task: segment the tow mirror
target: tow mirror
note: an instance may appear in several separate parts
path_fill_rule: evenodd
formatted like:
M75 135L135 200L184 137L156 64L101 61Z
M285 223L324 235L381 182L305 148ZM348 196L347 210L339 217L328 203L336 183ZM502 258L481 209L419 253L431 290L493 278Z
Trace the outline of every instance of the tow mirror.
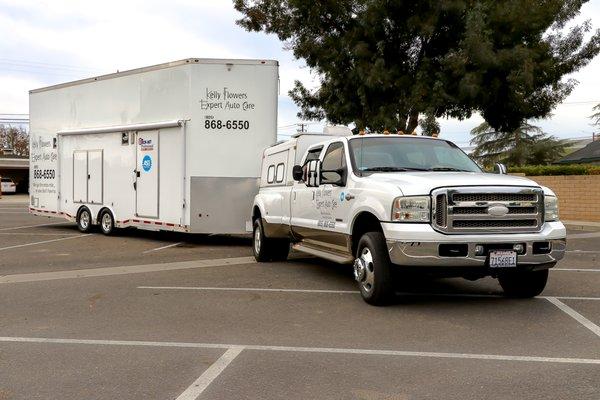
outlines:
M321 164L319 160L310 160L306 165L306 173L305 182L308 187L316 187L320 186L321 171Z
M298 165L295 165L293 168L292 173L294 181L302 181L303 179L303 170L302 166Z
M507 166L501 163L496 163L494 166L494 173L499 174L507 174Z

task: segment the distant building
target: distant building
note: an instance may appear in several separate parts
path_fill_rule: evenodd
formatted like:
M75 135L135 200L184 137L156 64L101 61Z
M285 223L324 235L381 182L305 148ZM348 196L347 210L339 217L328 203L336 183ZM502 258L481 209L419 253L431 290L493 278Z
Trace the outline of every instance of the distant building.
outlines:
M10 178L17 184L17 192L27 193L29 184L29 157L23 157L10 154L6 154L6 152L1 152L5 154L0 154L0 177Z
M587 163L591 164L600 165L600 140L595 140L586 145L586 146L571 153L556 162L558 164L568 164Z

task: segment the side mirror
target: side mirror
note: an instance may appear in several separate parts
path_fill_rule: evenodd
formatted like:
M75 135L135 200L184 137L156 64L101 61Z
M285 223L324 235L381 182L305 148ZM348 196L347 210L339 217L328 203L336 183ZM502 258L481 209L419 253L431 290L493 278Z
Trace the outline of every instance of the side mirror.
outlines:
M496 163L494 166L494 173L499 174L507 174L507 166L501 163Z
M308 187L316 187L320 186L321 174L321 162L318 160L310 160L306 165L306 173L305 182Z
M303 169L301 165L295 165L293 168L292 173L294 181L302 181L303 179Z

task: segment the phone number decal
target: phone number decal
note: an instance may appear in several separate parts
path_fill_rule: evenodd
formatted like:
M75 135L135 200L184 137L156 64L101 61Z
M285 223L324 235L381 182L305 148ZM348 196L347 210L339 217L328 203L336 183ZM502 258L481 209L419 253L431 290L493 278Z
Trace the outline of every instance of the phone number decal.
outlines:
M47 169L45 170L41 170L35 169L33 173L34 180L35 179L54 179L55 177L55 170Z
M211 120L206 119L205 122L205 129L213 129L218 130L222 129L235 130L248 130L250 126L249 121L245 120L230 120L224 121L211 119Z

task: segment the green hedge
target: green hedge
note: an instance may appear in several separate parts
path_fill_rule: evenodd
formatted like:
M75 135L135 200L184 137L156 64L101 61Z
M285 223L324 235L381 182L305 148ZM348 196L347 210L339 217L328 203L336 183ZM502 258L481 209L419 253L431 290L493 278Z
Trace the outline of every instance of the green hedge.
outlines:
M528 176L537 176L560 175L600 175L600 166L596 165L582 164L568 164L566 165L532 165L509 167L508 170L509 173L523 173Z

